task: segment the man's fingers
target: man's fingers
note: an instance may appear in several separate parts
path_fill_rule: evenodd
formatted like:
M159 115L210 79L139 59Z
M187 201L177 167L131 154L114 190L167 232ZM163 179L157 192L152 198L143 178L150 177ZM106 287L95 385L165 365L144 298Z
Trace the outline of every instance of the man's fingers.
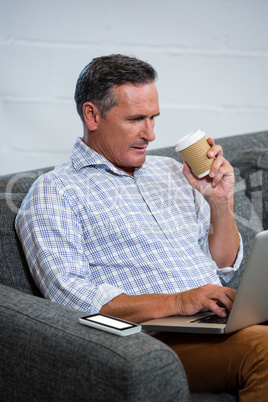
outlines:
M223 150L221 146L220 145L216 145L214 140L213 139L209 137L207 140L209 144L211 147L207 154L209 158L212 158L216 156L216 157L224 155L223 154Z
M222 309L221 312L219 308L223 307L227 309L230 313L236 294L236 290L229 288L225 287L221 287L222 290L213 300L218 307L216 307L212 302L211 304L211 308L212 306L214 312L219 315L222 315Z
M220 316L224 316L225 314L224 310L222 310L222 307L226 308L229 312L231 310L236 293L236 290L229 288L216 285L209 284L201 287L186 291L182 293L177 295L179 303L178 314L185 315L192 315L202 311L210 310Z
M225 310L218 305L214 300L208 300L208 310L215 313L216 314L221 317L225 317L226 315L226 314Z

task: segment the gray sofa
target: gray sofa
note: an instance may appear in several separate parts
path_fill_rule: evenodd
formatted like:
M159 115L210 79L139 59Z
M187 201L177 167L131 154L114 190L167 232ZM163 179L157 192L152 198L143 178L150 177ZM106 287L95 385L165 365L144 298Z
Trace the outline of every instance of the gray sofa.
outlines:
M0 176L0 320L1 324L0 339L0 395L2 401L81 401L155 401L235 401L237 397L226 394L213 395L209 393L197 394L189 394L186 376L180 361L170 348L147 334L141 333L124 338L82 326L78 322L78 318L85 313L43 299L29 273L28 266L14 230L14 219L18 208L33 181L50 168L10 175ZM219 139L217 142L223 146L225 156L234 164L236 177L236 189L235 193L237 222L244 241L245 257L241 267L229 285L238 288L243 269L255 234L268 226L268 202L265 197L268 190L268 163L267 159L268 131ZM150 153L178 157L173 147L151 151Z

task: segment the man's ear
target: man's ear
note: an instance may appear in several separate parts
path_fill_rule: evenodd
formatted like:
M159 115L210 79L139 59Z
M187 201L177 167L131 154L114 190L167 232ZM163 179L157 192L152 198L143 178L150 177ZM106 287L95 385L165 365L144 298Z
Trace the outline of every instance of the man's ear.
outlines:
M85 123L88 128L89 131L94 131L97 129L98 123L99 118L100 114L97 108L93 103L89 102L85 102L83 106L83 115Z

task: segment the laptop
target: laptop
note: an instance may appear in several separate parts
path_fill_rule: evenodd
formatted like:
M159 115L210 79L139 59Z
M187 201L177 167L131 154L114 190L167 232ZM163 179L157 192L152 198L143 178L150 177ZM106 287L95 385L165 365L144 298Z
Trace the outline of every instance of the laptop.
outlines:
M253 244L241 281L234 303L229 316L224 319L217 316L212 312L199 313L193 316L173 316L149 320L141 324L143 329L147 331L164 331L190 333L219 334L227 334L252 325L263 323L268 321L268 229L256 234Z

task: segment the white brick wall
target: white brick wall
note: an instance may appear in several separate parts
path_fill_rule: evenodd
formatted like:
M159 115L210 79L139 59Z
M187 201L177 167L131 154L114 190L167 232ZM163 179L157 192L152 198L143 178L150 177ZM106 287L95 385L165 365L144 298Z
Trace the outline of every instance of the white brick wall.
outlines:
M157 138L150 148L173 145L180 137L197 128L201 128L214 138L268 129L268 0L150 0L0 0L0 174L54 165L68 159L76 137L82 135L82 128L73 99L74 88L79 72L93 57L118 52L135 55L152 63L159 73L158 85L160 96L161 117L157 120L156 130Z

